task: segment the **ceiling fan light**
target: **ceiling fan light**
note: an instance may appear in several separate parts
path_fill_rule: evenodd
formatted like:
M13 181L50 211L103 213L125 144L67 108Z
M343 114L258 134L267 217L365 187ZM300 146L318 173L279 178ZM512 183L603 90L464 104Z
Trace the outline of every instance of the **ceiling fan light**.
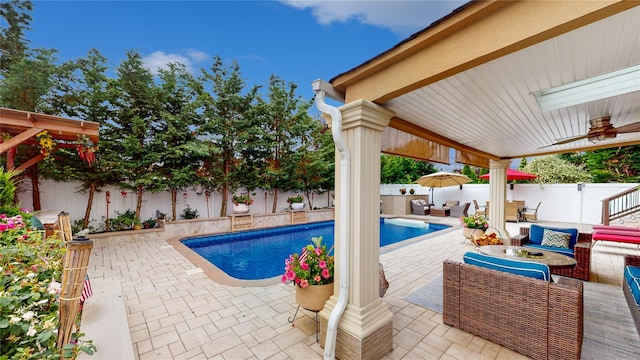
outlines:
M629 93L636 91L640 91L640 65L637 65L594 77L541 91L532 94L543 112L567 107Z
M592 143L597 143L597 142L609 139L614 138L616 137L616 133L601 132L601 133L596 134L588 137L588 141Z

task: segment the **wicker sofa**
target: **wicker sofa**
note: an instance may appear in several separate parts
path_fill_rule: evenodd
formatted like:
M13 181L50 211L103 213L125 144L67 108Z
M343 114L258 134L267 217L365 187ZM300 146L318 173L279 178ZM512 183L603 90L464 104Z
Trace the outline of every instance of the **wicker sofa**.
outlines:
M640 256L626 255L624 266L623 291L632 315L638 334L640 334Z
M574 257L577 262L576 266L572 268L552 269L553 274L577 278L588 282L590 278L590 258L592 243L592 233L580 233L575 229L565 229L561 228L545 227L533 224L531 227L520 227L520 234L511 238L511 245L520 246L531 246L551 251L559 252L568 256ZM563 250L556 248L551 248L540 245L539 239L532 243L529 237L531 229L537 228L542 230L549 229L559 231L571 231L578 235L572 240L569 249Z
M557 283L537 279L450 260L443 262L443 319L444 323L461 329L536 359L580 359L583 336L583 284L580 280L561 277Z

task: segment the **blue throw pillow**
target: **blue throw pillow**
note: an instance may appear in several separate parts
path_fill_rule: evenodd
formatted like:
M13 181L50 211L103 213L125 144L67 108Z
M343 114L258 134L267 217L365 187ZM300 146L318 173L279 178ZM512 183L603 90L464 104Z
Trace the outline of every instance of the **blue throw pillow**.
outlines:
M529 243L536 245L541 245L545 229L561 232L567 233L571 235L569 242L569 249L573 249L577 241L578 237L578 230L569 228L562 228L546 227L538 225L532 224L529 231Z
M550 281L551 279L549 267L545 264L527 261L511 260L482 254L475 252L466 252L463 257L465 263L491 269L525 276L543 280Z

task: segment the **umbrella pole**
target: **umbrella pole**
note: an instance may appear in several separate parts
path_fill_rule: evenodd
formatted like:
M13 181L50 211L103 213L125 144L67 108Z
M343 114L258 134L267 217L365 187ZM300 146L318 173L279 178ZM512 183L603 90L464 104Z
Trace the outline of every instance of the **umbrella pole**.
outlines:
M434 191L434 187L431 187L431 205L432 203L435 207L434 194L433 196Z

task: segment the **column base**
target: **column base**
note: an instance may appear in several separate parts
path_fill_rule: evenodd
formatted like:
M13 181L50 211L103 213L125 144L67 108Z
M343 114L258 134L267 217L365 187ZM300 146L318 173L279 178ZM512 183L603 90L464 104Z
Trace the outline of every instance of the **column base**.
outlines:
M392 321L393 315L385 304L381 300L373 306L376 309L369 308L364 317L367 318L364 322L369 325L364 328L353 328L354 311L345 311L338 329L335 350L335 358L342 360L377 360L382 358L393 349L393 326ZM320 345L324 348L326 339L329 315L335 304L333 296L320 313ZM343 326L342 321L348 322L347 326ZM346 309L349 310L351 305Z

